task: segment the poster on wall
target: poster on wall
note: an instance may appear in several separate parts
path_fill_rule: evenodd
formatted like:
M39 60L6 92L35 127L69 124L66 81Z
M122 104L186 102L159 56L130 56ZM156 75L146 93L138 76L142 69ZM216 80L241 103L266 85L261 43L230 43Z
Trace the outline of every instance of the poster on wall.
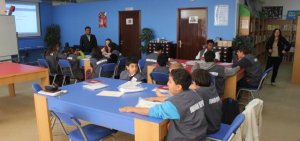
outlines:
M215 6L214 17L214 25L217 26L228 26L228 22L229 10L229 5L217 5Z
M266 18L273 19L281 19L282 17L283 10L283 6L267 6L269 7L264 7L262 8L262 12Z
M99 27L102 28L106 28L107 26L107 19L106 12L99 12L98 17Z
M198 24L198 16L189 16L189 24Z
M126 25L133 25L133 18L126 18Z

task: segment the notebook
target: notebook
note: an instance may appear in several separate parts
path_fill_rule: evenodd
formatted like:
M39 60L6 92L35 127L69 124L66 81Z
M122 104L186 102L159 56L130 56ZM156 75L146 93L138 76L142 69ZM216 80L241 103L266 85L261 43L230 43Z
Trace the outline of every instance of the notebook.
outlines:
M92 84L83 85L83 89L84 88L91 90L95 90L103 88L108 86L108 85L101 83L90 83Z
M138 85L142 82L137 82L129 81L119 86L118 89L122 92L136 92L143 91L147 88L146 87L142 87L141 85Z
M139 98L138 102L136 106L137 107L146 108L150 108L158 104L161 104L161 102L156 102L148 101L142 98Z
M62 90L54 92L49 92L41 90L41 91L38 92L38 94L40 94L50 96L57 96L67 93L67 90Z
M96 95L98 96L102 96L115 97L119 97L123 95L124 93L125 92L115 91L102 91Z

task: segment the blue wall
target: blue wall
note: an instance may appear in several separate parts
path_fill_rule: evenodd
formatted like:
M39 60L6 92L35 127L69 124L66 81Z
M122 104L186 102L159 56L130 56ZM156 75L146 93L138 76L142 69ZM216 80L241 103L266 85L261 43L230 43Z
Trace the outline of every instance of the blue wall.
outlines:
M93 35L94 33L98 40L98 44L103 45L106 38L110 38L118 44L118 11L122 11L127 7L132 7L136 10L141 10L141 17L142 27L148 27L154 30L156 37L165 37L167 40L176 41L177 27L177 8L194 7L208 7L208 38L223 37L221 38L231 40L235 35L236 21L236 0L197 0L193 2L189 0L110 0L112 1L98 2L94 2L53 6L52 12L53 19L53 23L60 25L61 29L62 43L69 41L70 45L79 44L80 35L84 33L84 27L87 25L91 26ZM229 5L229 26L214 27L214 6L221 4L225 4ZM101 11L107 12L108 24L108 28L98 28L98 18L97 14Z
M28 47L34 47L32 48L39 46L46 46L44 45L44 41L43 39L46 32L46 27L51 24L53 23L52 18L52 5L51 3L47 3L43 2L45 3L40 3L40 16L41 34L42 35L41 37L37 37L21 38L18 39L18 43L19 49L22 49Z

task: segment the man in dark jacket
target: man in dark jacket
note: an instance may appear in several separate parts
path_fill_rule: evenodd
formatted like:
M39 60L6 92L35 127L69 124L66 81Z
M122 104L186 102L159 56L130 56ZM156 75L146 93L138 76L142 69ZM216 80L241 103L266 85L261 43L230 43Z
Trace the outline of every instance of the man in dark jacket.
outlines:
M95 35L91 34L91 27L87 26L85 28L85 34L81 36L80 41L80 47L82 51L86 53L90 53L92 49L92 48L97 47L97 41Z

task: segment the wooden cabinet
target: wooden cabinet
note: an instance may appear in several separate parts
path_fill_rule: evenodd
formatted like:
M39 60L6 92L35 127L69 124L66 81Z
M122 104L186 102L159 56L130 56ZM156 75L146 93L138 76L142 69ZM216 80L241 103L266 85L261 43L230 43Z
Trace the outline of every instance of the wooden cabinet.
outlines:
M154 52L155 48L155 47L160 46L162 46L163 50L163 53L167 55L171 58L177 58L176 55L176 45L171 42L163 41L158 42L156 41L150 41L148 48L148 54Z
M297 33L295 38L296 40L294 56L294 60L292 74L292 82L295 84L300 85L300 72L299 74L300 70L300 16L298 16L298 18L297 25L298 25L296 29Z

